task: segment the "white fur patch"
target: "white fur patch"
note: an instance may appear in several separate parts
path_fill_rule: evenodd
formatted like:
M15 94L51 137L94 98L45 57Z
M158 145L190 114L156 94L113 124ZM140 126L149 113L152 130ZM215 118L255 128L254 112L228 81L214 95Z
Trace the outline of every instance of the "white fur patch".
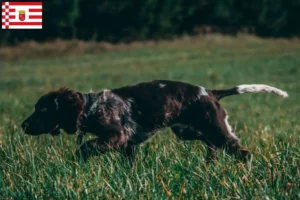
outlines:
M288 96L287 92L281 90L274 87L268 86L269 85L257 84L252 84L248 85L244 84L246 85L239 85L237 90L239 94L246 93L255 93L262 92L273 93L278 95L282 97L288 97Z
M159 83L159 87L162 88L164 88L166 85L167 84Z
M108 100L107 99L107 93L111 92L109 91L111 90L104 89L103 92L103 96L102 94L103 100L104 101Z
M200 90L199 91L200 96L208 96L208 94L205 88L201 86L198 86Z
M110 90L105 89L101 92L103 92L96 101L94 101L90 107L90 110L88 111L88 115L90 115L97 112L98 110L98 106L102 103L106 101L107 101L107 96L110 91Z
M226 114L224 121L228 132L229 132L232 137L238 140L239 140L236 135L232 132L232 128L229 123L228 121L229 117L227 114L226 110L224 110Z
M123 127L126 133L126 135L127 139L128 139L137 132L135 130L136 128L131 125L132 126L125 124L127 125L123 125L125 126Z

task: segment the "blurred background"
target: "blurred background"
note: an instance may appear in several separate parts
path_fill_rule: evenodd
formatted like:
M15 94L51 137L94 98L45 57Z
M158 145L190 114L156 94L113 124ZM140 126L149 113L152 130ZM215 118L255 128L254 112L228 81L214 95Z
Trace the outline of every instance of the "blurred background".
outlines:
M43 30L0 30L0 199L100 199L138 199L198 199L299 199L300 100L300 0L85 0L43 0ZM165 79L186 82L212 89L228 88L242 84L267 84L289 92L289 98L283 99L272 94L247 94L225 98L221 103L230 115L229 121L242 144L253 152L253 160L248 168L227 161L227 157L221 151L218 155L219 164L208 166L204 164L206 147L200 142L179 141L170 129L165 129L139 150L136 168L125 170L115 156L102 156L86 165L70 165L69 161L76 148L74 135L63 134L54 138L45 135L34 137L25 135L19 125L31 114L38 99L46 93L64 86L80 92L99 91L152 80ZM151 149L149 156L145 154L147 148Z
M50 90L65 86L77 90L83 91L108 89L155 79L166 79L182 81L204 86L208 88L224 88L246 83L264 83L286 90L291 94L295 93L299 90L300 36L300 0L142 0L91 0L87 1L79 0L51 0L43 2L43 30L0 30L0 106L0 111L5 122L15 124L14 119L18 123L24 118L38 97ZM266 119L260 114L263 109L272 109L260 106L241 105L242 100L247 101L247 96L240 101L236 100L223 102L235 109L248 109L248 112L255 112L256 117L261 116L261 121ZM297 101L296 95L291 95L290 102L285 105L297 115L300 106L291 103ZM259 95L252 97L259 102L255 105L263 105L270 100L271 96ZM241 121L245 120L246 114L239 113ZM18 113L13 111L18 108Z
M58 38L67 39L92 40L114 42L128 42L136 40L159 39L169 39L186 34L204 34L216 32L226 34L235 35L238 33L249 33L264 37L286 37L299 36L300 32L300 27L299 23L300 15L300 0L181 0L145 0L141 1L137 0L91 0L87 1L79 0L51 0L43 2L43 31L31 30L22 31L10 30L1 30L0 37L1 44L14 44L21 41L29 40L44 41Z

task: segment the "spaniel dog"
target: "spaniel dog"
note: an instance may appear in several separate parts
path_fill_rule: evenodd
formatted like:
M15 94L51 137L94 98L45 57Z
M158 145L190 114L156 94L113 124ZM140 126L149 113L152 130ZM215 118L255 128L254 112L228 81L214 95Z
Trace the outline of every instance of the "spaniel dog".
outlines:
M223 148L230 154L236 155L239 160L246 161L251 153L246 148L242 147L237 136L233 132L231 127L228 122L228 116L226 112L220 105L219 100L224 97L237 94L262 92L273 93L283 97L288 97L287 93L271 86L258 84L248 85L240 85L230 89L216 90L209 90L204 87L176 81L160 80L156 80L151 82L146 82L110 90L104 90L100 92L83 93L64 88L50 92L41 97L35 105L35 111L22 123L22 127L25 133L32 135L39 135L43 133L49 133L52 135L59 135L61 129L70 134L79 133L78 140L80 144L84 133L90 133L96 135L97 137L82 144L77 152L85 160L94 155L102 154L112 149L122 152L132 162L134 158L136 146L151 138L160 129L166 127L170 127L177 137L182 140L202 140L208 147L206 160L209 162L215 159L217 150Z

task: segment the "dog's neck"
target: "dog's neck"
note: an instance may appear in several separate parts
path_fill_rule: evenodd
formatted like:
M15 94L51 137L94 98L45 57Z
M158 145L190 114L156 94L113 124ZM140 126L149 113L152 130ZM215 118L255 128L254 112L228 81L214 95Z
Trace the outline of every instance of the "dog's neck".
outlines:
M88 124L87 126L86 121L89 116L89 112L91 109L92 103L93 105L94 97L93 99L94 94L92 93L81 93L82 98L83 100L84 106L83 110L80 115L77 122L77 130L78 130L82 132L88 132Z
M89 109L92 104L92 101L91 94L89 93L86 94L82 93L83 98L84 102L84 114L87 114Z

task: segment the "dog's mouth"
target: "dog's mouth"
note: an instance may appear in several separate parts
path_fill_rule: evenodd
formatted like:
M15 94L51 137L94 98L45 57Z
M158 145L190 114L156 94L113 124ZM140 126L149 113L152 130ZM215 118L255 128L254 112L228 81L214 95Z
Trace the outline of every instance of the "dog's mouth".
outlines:
M59 125L56 125L56 126L53 130L49 132L52 136L56 136L60 134L60 129Z
M55 128L54 128L50 131L36 131L26 128L23 129L25 134L32 135L37 136L35 135L40 135L44 133L44 134L49 133L54 136L56 136L60 134L60 129L59 125L56 125Z

